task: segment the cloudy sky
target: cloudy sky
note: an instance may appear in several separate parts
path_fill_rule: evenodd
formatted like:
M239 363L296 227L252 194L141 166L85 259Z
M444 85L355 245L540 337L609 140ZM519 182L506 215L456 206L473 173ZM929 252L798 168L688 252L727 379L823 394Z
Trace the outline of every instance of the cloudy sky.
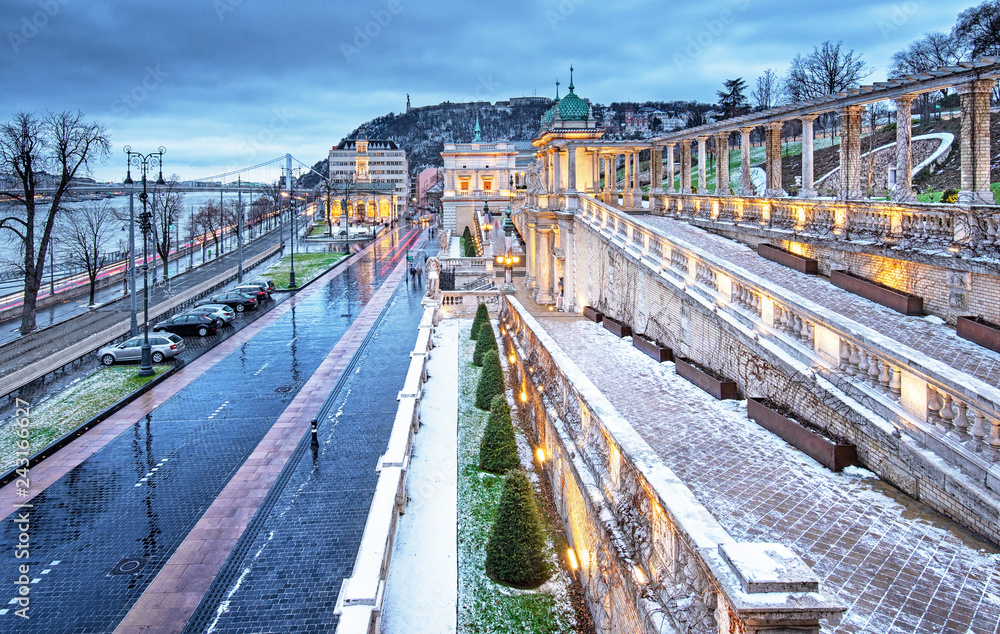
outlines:
M193 179L259 163L288 152L309 165L324 157L332 146L364 120L405 109L407 93L415 106L445 101L500 100L523 95L553 95L556 78L567 84L569 64L574 64L577 93L596 102L689 99L713 102L724 79L742 76L750 83L768 67L784 73L793 57L826 40L842 40L876 69L870 80L884 80L893 53L928 31L950 29L960 11L976 3L950 0L800 0L711 0L704 2L561 0L508 0L504 2L384 0L359 1L181 0L162 2L131 0L2 0L0 56L0 118L7 120L15 111L78 110L108 126L116 153L93 173L99 180L121 180L124 169L123 145L145 152L165 145L164 172Z

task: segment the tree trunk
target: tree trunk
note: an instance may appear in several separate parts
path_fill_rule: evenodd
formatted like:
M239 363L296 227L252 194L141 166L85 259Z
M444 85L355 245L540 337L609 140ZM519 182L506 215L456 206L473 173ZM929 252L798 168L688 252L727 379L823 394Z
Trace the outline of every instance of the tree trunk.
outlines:
M95 304L96 286L96 271L93 273L88 272L89 286L89 305L92 306Z
M21 325L19 329L21 335L25 335L32 331L36 328L36 315L37 297L41 284L41 274L32 265L30 273L26 271L23 297L22 316Z

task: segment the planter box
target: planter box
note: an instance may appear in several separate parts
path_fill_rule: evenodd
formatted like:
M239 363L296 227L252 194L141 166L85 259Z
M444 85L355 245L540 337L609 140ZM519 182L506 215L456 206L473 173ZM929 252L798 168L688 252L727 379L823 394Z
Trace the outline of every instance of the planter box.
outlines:
M918 316L923 314L922 298L915 295L894 289L877 282L843 271L836 270L831 272L831 282L841 288L909 316Z
M856 447L848 443L839 443L823 436L804 426L798 422L779 413L769 407L759 399L748 398L748 417L833 471L838 472L847 466L859 466Z
M583 316L588 319L597 323L601 322L604 316L602 312L591 306L585 306L583 310Z
M675 362L676 373L694 384L717 399L722 400L738 400L738 390L735 382L727 379L720 379L707 372L692 361L678 358Z
M633 346L658 362L673 361L672 349L668 347L659 345L658 343L637 335L633 335Z
M631 327L614 319L604 316L602 322L605 328L614 334L619 337L624 337L632 335Z
M1000 326L975 316L961 316L957 318L956 328L958 336L974 342L982 346L995 351L1000 352Z
M818 272L818 262L815 258L810 258L798 255L776 246L764 243L758 244L757 252L760 256L805 274L816 275Z

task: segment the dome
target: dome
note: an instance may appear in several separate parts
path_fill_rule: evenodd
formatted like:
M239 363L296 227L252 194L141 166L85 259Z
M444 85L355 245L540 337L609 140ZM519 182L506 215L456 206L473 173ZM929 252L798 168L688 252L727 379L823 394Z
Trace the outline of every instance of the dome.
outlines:
M556 93L554 105L548 110L544 114L541 121L543 129L549 127L555 118L556 110L560 101L559 93L559 82L557 79L556 84Z
M590 106L573 92L573 88L571 86L570 93L563 98L557 105L560 118L565 121L587 121L590 116Z

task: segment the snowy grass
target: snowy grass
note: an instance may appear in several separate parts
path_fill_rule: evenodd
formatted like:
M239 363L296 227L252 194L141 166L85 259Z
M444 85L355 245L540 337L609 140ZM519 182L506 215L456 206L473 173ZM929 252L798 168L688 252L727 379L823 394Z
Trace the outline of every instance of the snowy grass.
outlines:
M553 536L558 533L542 511L543 504L538 500L540 515L547 520L545 528L548 560L553 574L547 582L532 590L520 590L494 582L485 574L485 551L489 533L503 488L504 478L478 471L478 452L488 413L477 409L474 404L476 387L481 369L470 363L476 342L469 339L471 320L459 330L458 501L458 555L459 565L458 632L489 634L513 632L538 632L555 633L575 631L575 615L569 592L571 581L568 573L560 565ZM522 464L539 497L539 479L532 466L530 447L518 429L518 448ZM511 401L511 391L506 396Z
M300 287L324 273L332 266L345 257L344 253L300 253L295 255L296 286ZM291 255L284 257L264 272L261 277L272 280L277 288L288 289L291 266Z
M92 375L75 381L65 390L36 404L32 403L30 407L30 455L36 454L67 433L80 426L89 419L137 390L154 378L171 369L169 365L154 366L154 375L150 377L137 377L137 366L102 368ZM15 434L19 426L7 423L0 431L0 472L5 472L16 465L17 442L21 439Z

